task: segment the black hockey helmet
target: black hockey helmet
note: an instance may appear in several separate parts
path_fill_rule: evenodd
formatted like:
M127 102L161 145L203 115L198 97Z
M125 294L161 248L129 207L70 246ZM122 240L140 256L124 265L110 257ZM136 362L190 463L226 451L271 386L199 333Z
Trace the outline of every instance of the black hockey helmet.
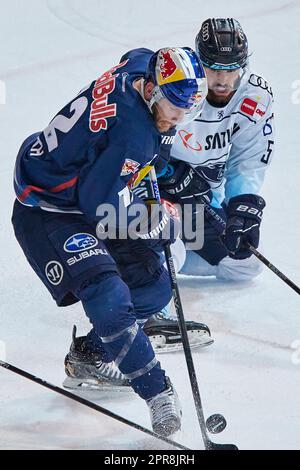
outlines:
M211 18L204 21L196 38L196 51L205 66L217 70L233 70L239 68L244 68L248 62L248 43L247 38L239 22L233 18Z

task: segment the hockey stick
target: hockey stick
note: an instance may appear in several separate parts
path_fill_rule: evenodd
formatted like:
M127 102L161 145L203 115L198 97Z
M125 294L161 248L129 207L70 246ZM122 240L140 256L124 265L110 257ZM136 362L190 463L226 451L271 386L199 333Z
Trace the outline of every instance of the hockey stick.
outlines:
M246 243L247 247L250 249L254 256L255 256L264 264L275 274L281 279L297 293L300 294L300 288L284 274L277 268L266 258L255 248L249 243Z
M167 244L164 251L172 288L174 303L180 329L185 357L195 405L199 424L204 444L206 450L239 450L234 444L218 444L211 441L208 436L205 421L203 409L195 370L185 322L181 300L171 251L170 244ZM155 169L153 167L149 174L151 183L153 196L157 203L161 203L160 193L159 191Z
M254 247L247 241L246 245L251 251L255 257L261 261L266 266L276 275L282 280L297 293L300 294L300 288L284 274L277 268L266 258ZM215 220L219 227L223 227L225 230L226 223L220 216L220 215L215 212L212 207L205 203L204 206L204 210Z
M251 251L256 258L260 260L266 266L276 275L282 280L297 293L300 294L300 288L284 274L277 268L266 258L254 247L248 242L246 245ZM226 223L219 214L215 212L213 208L208 204L204 202L204 209L206 213L210 214L217 224L217 231L222 226L225 231ZM202 178L199 172L194 168L193 169L196 174Z
M6 362L0 360L0 367L1 367L36 383L55 392L81 404L85 406L103 414L135 429L156 438L182 450L192 450L174 441L159 435L152 431L144 427L126 419L96 404L61 388L52 384L33 375Z

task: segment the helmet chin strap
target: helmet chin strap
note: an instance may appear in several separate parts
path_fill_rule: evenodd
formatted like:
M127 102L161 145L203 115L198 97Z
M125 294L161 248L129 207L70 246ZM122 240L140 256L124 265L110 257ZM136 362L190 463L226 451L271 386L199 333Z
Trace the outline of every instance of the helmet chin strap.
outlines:
M153 104L151 104L152 99L151 98L150 103L145 97L145 88L146 82L144 78L142 78L141 81L140 94L143 100L149 109L152 114L152 108Z
M141 84L140 93L150 112L153 114L153 106L164 97L158 85L155 86L152 92L150 101L148 101L145 97L145 87L146 83L145 79L141 79Z
M235 83L234 86L234 91L238 89L240 85L242 80L246 73L248 69L248 68L247 64L245 67L243 67L241 75L237 78Z
M149 105L152 113L152 110L153 106L159 102L160 100L164 98L163 94L162 94L161 90L157 84L153 89L151 99L149 103Z

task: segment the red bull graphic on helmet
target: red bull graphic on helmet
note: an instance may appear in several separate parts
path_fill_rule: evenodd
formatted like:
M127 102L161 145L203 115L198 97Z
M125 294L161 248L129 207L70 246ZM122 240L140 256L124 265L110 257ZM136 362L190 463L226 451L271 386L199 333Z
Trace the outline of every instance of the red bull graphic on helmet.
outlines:
M199 91L197 92L193 95L191 96L190 100L192 104L196 104L200 102L202 99L202 93Z
M172 75L173 75L177 68L176 64L172 58L170 54L170 51L166 52L162 52L161 55L161 60L160 69L162 77L162 78L166 80L168 78Z
M182 58L178 55L174 49L162 49L159 54L159 60L157 66L157 81L159 86L161 86L173 82L182 80L186 78Z

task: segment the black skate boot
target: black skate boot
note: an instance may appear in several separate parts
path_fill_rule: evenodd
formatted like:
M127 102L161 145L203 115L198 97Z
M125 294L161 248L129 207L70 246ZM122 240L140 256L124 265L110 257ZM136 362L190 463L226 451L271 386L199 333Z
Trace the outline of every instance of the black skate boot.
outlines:
M154 397L146 401L149 407L150 415L153 431L162 436L167 437L181 429L181 421L182 411L178 396L169 378L166 376L166 389Z
M70 350L65 359L65 370L67 377L62 384L66 388L81 391L113 391L132 390L129 383L113 362L109 363L103 362L101 353L92 351L86 336L76 338L76 326L74 326L72 336L73 340L71 345Z
M146 323L144 327L144 331L149 338L154 349L155 353L166 353L174 351L178 351L183 349L182 340L177 319L175 318L165 317L163 314L159 313L150 317L150 318ZM209 328L205 324L192 321L185 321L190 345L191 348L210 346L213 342Z

